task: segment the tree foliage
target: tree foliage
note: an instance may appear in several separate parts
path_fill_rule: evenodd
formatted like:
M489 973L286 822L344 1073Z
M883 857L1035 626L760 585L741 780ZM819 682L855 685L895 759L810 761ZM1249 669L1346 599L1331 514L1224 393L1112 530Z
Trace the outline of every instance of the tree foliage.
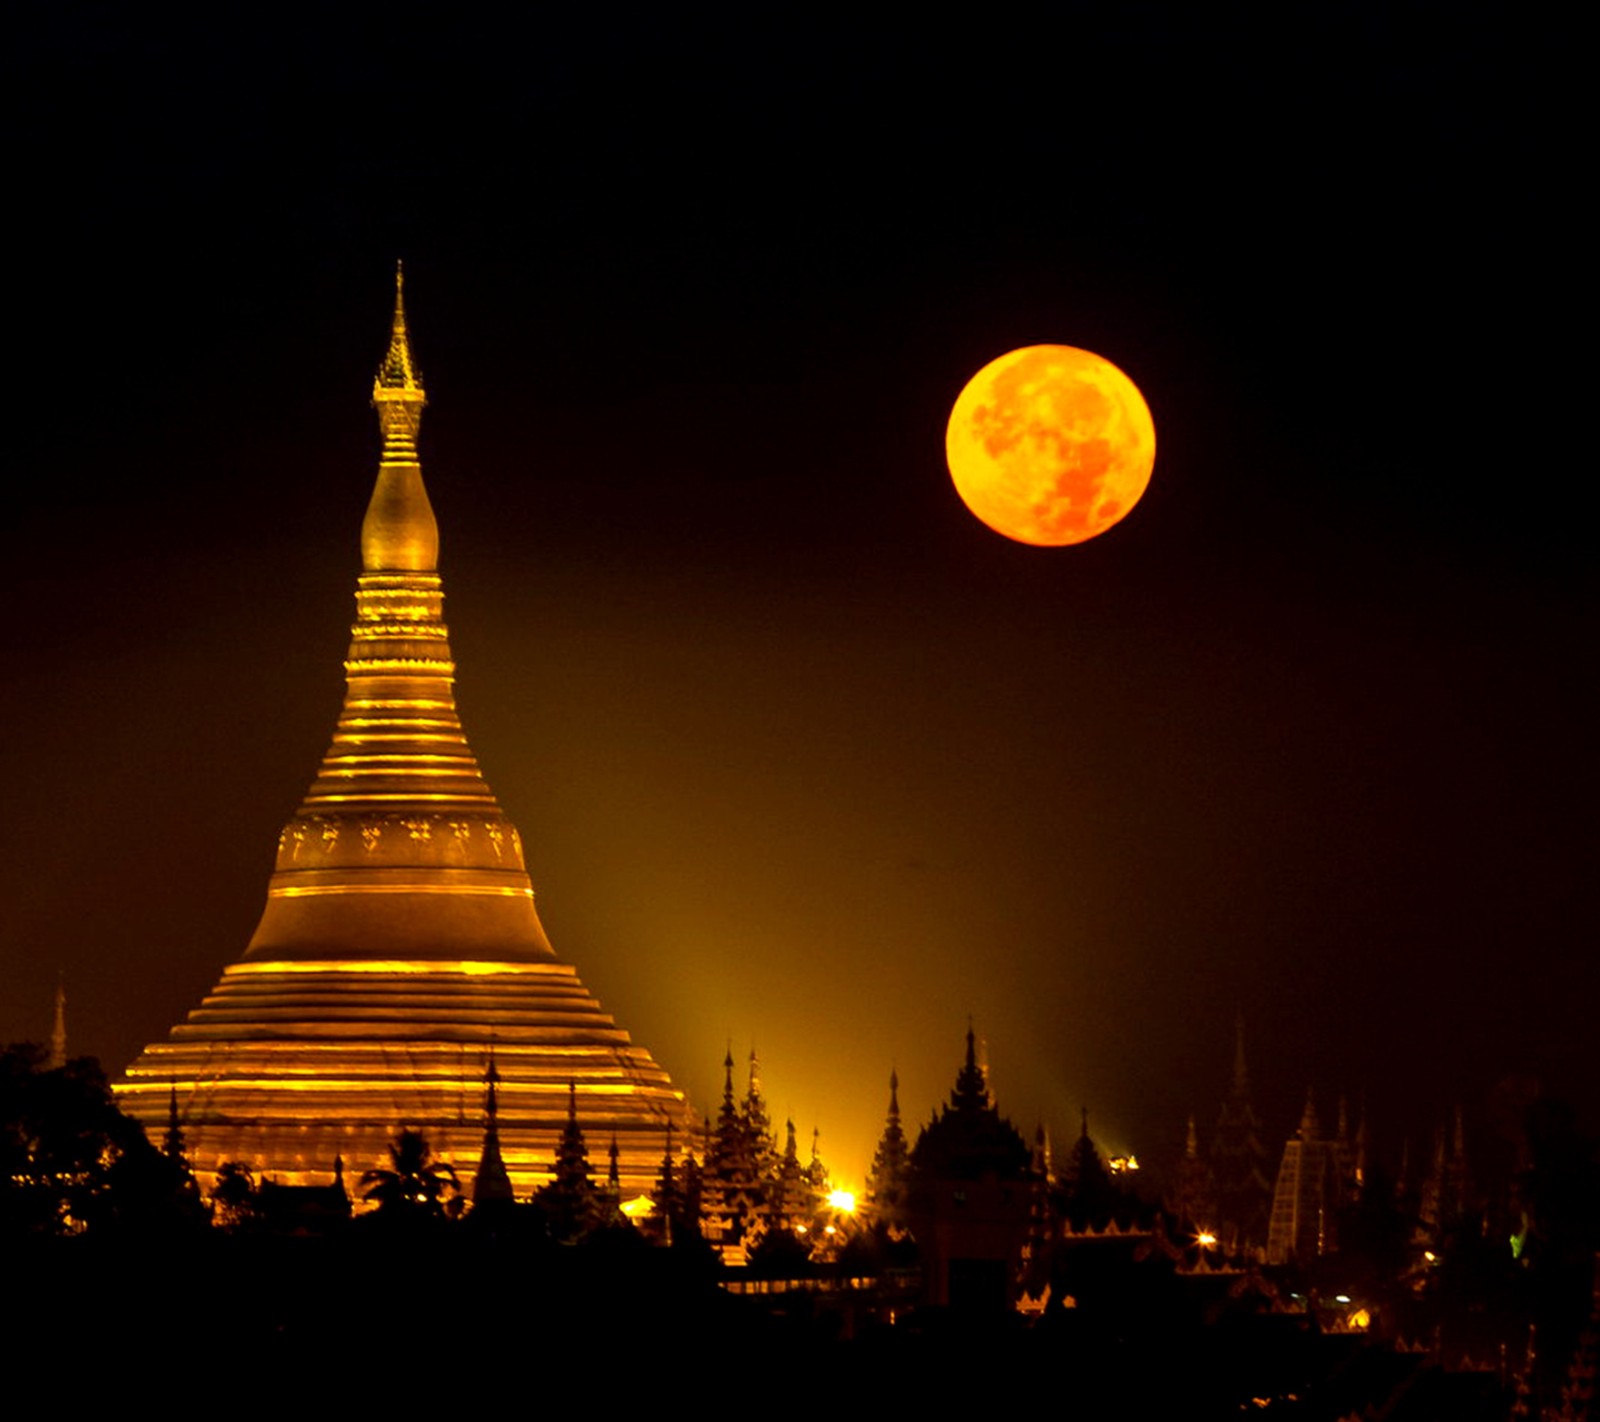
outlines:
M452 1213L461 1196L456 1171L450 1164L433 1159L431 1148L422 1132L403 1128L388 1148L390 1167L369 1169L361 1177L364 1200L376 1206L379 1216L395 1221L441 1220Z
M78 1058L56 1069L44 1069L45 1052L35 1044L15 1044L0 1051L0 1237L57 1236L186 1230L205 1224L206 1215L185 1165L160 1153L149 1141L142 1126L116 1109L102 1069L93 1058Z

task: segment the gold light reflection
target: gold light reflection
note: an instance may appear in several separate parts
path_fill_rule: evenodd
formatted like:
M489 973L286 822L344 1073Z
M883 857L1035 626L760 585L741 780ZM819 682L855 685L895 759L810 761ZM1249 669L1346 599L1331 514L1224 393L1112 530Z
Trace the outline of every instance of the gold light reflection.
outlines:
M324 959L320 960L259 961L235 963L225 969L225 978L243 974L338 973L354 973L378 975L464 975L468 976L533 975L575 976L576 970L570 965L552 962L527 963L523 962L458 960Z

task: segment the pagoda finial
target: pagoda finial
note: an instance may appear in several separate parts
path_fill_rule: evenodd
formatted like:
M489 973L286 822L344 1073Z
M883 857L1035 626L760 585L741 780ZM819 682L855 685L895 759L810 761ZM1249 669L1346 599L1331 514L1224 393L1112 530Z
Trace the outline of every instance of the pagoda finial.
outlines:
M494 1126L497 1120L498 1108L498 1085L500 1078L496 1063L493 1043L491 1041L485 1078L486 1091L484 1108L490 1127Z
M363 562L367 571L433 572L437 567L438 528L421 479L415 442L426 397L410 348L403 294L403 268L397 263L395 303L389 347L375 377L371 399L384 437L378 483L362 529Z
M500 1078L491 1040L485 1078L485 1128L473 1190L473 1207L493 1202L514 1202L514 1190L504 1160L499 1138L497 1119L498 1113L497 1090Z
M975 1035L970 1016L966 1038L965 1063L957 1078L956 1087L951 1099L952 1107L958 1110L984 1110L990 1106L986 1071L979 1063Z
M1314 1106L1314 1090L1308 1087L1306 1102L1298 1134L1301 1140L1311 1141L1320 1139L1320 1126Z
M398 394L409 394L412 398L405 402L419 407L426 402L420 374L415 365L409 344L403 293L403 262L396 262L395 304L392 321L391 341L385 359L378 369L374 384L374 402L395 400ZM383 407L379 404L380 422L383 422Z

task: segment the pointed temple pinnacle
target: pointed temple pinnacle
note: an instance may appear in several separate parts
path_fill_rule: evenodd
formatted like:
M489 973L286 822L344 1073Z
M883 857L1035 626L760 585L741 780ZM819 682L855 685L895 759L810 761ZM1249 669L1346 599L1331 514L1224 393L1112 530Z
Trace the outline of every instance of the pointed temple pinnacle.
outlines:
M1300 1139L1309 1141L1320 1139L1320 1126L1315 1110L1313 1089L1308 1087L1306 1102L1298 1134Z
M372 396L385 426L385 443L361 535L363 567L356 589L356 617L344 666L347 685L344 707L315 782L282 835L267 909L246 956L263 961L379 959L531 961L555 958L534 910L519 834L502 813L466 740L454 699L455 668L443 615L443 588L437 571L438 533L413 443L397 442L391 414L420 411L423 396L412 365L398 286L394 336Z
M363 563L367 572L434 572L438 564L438 528L421 476L415 442L426 397L411 353L403 297L403 272L397 264L395 306L389 348L374 380L372 399L384 441L378 479L362 528Z
M403 262L397 262L395 301L390 345L384 362L380 365L374 384L374 402L381 400L395 401L397 395L411 395L411 402L419 407L426 403L420 373L416 368L409 345L403 295Z
M67 1063L67 1039L65 1019L65 1003L64 974L59 971L54 1000L54 1016L50 1052L47 1063L49 1069L59 1069Z

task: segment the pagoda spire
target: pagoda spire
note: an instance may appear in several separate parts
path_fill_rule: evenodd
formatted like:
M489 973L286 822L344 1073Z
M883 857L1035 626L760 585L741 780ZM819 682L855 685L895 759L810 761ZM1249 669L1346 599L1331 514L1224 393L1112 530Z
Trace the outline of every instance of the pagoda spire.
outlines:
M66 997L63 976L59 971L54 997L54 1016L49 1057L47 1065L51 1069L59 1069L67 1063L67 1038L65 1016Z
M473 1189L474 1207L489 1202L510 1202L514 1200L514 1191L503 1156L498 1127L498 1086L500 1077L491 1045L485 1080L484 1114L485 1124L482 1148Z
M1306 1103L1297 1135L1298 1139L1305 1141L1315 1141L1321 1138L1320 1126L1314 1104L1314 1090L1308 1087Z
M425 397L411 352L399 270L390 345L372 388L384 444L361 535L363 571L357 581L355 622L344 667L348 690L331 745L300 808L282 832L267 907L245 957L258 960L552 960L555 956L537 919L517 829L506 820L469 747L455 704L453 663L437 566L438 532L416 452L415 435Z
M909 1163L909 1146L904 1133L898 1096L898 1071L891 1068L890 1094L885 1126L877 1146L866 1184L866 1205L873 1218L898 1220L907 1183Z
M775 1164L777 1156L770 1113L762 1090L757 1053L752 1045L749 1056L749 1072L747 1089L742 1109L743 1120L755 1161L758 1174L767 1174Z
M389 348L374 380L372 399L383 440L378 480L362 526L363 565L367 572L434 572L437 568L439 542L438 527L422 479L417 450L417 435L426 398L411 352L403 296L403 272L397 264L395 305Z
M396 262L395 299L389 348L375 376L372 399L385 440L385 452L410 450L414 452L421 411L426 406L426 397L419 371L412 356L405 312L403 262Z
M986 1071L979 1063L973 1026L970 1017L966 1038L966 1052L964 1066L958 1075L955 1090L951 1099L952 1108L959 1110L984 1110L990 1106Z

